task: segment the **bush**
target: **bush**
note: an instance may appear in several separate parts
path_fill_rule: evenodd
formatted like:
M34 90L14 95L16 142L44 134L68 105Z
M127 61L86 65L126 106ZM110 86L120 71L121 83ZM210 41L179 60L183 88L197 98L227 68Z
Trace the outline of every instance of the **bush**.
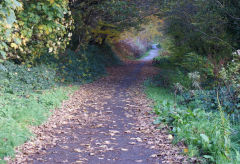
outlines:
M176 89L175 86L176 83L180 83L184 88L191 88L192 81L191 80L187 75L188 74L183 73L180 69L170 69L171 66L166 64L166 67L164 68L168 67L167 69L163 69L165 68L159 70L159 74L158 75L154 77L154 83L162 87L169 88L174 91Z
M227 113L230 116L234 117L239 118L240 102L240 98L235 99L235 96L232 96L236 93L235 92L234 88L229 88L229 89L225 87L220 87L219 89L207 90L194 90L190 92L187 92L183 94L181 94L184 98L184 102L190 103L190 106L193 105L197 106L205 110L210 111L218 110L218 100L216 95L219 94L219 98L223 111Z
M1 19L0 22L0 61L4 61L1 59L6 59L8 50L10 48L8 44L7 43L8 43L10 44L12 42L12 45L17 44L12 41L18 41L16 39L14 40L15 37L13 33L14 29L14 26L13 26L16 21L16 17L15 12L18 10L22 9L22 4L18 1L16 0L12 1L6 0L4 0L0 2L0 7L1 5L0 12Z
M23 94L28 94L26 93L31 92L34 90L42 90L52 88L55 84L56 72L52 69L49 68L45 65L41 65L36 67L30 68L24 65L17 65L7 61L1 64L0 65L0 92L14 94L20 95Z
M56 1L52 0L37 0L39 1L31 0L26 1L16 0L11 1L5 0L0 2L0 5L4 7L0 9L0 16L4 15L4 19L0 21L0 32L2 37L0 37L0 51L3 56L20 61L21 62L32 62L35 58L45 54L48 52L52 52L56 55L65 49L71 37L71 33L68 31L72 29L72 23L73 23L70 10L68 6L69 0L60 0Z
M240 146L239 141L239 137L237 129L232 130L230 121L226 118L221 110L216 112L206 112L205 110L198 108L190 108L174 103L174 94L168 94L172 93L164 89L151 85L153 83L147 83L148 85L146 90L149 97L155 100L155 104L154 111L158 116L154 123L157 124L168 124L171 132L174 136L173 142L176 143L182 142L187 145L188 148L183 151L192 157L202 157L201 161L211 163L236 163L240 162L239 155L239 150ZM176 99L182 99L177 97Z
M229 156L230 146L229 140L230 128L229 123L225 121L225 125L221 125L221 118L219 113L206 113L204 110L198 109L193 110L189 109L181 109L178 107L174 107L176 104L165 101L164 100L161 104L161 107L155 108L156 114L157 112L159 116L155 122L156 123L165 123L169 124L172 129L172 133L175 135L174 139L174 143L183 142L188 146L188 153L191 157L198 156L202 156L210 160L210 161L214 161L218 158L222 156ZM228 127L222 127L226 125ZM225 131L221 131L224 128ZM225 132L227 132L225 137Z
M187 76L189 74L187 73L195 72L199 72L201 76L201 84L207 87L216 85L216 81L214 84L213 82L216 78L214 73L214 69L213 65L209 62L207 58L205 57L200 56L194 53L182 54L173 53L170 55L166 55L168 56L163 55L164 51L163 51L160 57L155 58L153 62L154 65L161 68L162 69L168 69L172 70L173 73L172 77L175 77L174 72L177 72L183 76Z
M62 82L77 82L82 83L91 81L105 74L106 73L105 68L106 66L110 66L118 64L120 64L120 61L112 51L111 47L109 45L105 44L100 46L94 45L89 45L87 49L76 52L72 51L73 50L68 50L61 56L57 57L57 58L51 55L45 56L40 58L37 62L40 63L46 63L47 65L51 65L51 67L54 67L57 73L60 78L59 80Z

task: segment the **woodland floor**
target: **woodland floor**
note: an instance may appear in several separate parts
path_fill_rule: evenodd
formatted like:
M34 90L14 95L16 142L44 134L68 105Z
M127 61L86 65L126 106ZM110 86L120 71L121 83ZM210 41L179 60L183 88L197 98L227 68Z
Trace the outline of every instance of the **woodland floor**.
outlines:
M170 163L185 163L186 158L180 152L183 148L173 146L167 132L167 128L159 129L152 123L155 117L151 108L153 104L144 93L143 83L146 78L153 76L156 72L156 68L152 67L150 63L136 62L129 62L124 65L108 69L109 75L90 84L82 85L78 91L71 95L69 100L65 101L60 109L56 110L48 122L41 126L32 129L36 137L19 148L15 160L8 163L32 163L37 164L44 163L48 164L53 163L76 163L99 164L109 164L113 163L122 164L127 164L142 163L147 164Z

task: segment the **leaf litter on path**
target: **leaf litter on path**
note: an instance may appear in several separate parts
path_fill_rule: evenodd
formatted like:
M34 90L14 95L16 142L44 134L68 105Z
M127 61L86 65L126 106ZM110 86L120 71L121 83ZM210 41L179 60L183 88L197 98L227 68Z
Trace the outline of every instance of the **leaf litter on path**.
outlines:
M152 76L158 71L149 64L145 64L132 62L128 62L126 65L108 69L109 75L89 84L82 85L79 90L70 96L69 100L63 102L62 107L54 111L52 115L45 124L37 127L32 127L32 131L37 137L17 148L16 159L7 161L10 163L35 163L41 161L48 163L63 163L85 163L89 164L102 163L125 163L132 161L131 163L188 163L185 156L180 153L183 147L176 147L171 144L171 139L168 134L166 128L158 129L153 123L155 115L151 111L152 102L147 99L143 91L143 81L147 78Z

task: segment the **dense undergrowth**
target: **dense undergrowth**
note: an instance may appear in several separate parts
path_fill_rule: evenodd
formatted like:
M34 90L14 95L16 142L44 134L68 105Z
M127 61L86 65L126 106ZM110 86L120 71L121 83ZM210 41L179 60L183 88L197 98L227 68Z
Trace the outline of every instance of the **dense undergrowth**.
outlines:
M153 79L146 82L147 87L146 91L150 98L155 101L154 111L158 116L155 122L157 124L168 124L170 132L174 135L173 143L183 142L188 148L183 151L191 157L200 157L200 163L218 163L222 164L231 163L239 163L240 159L239 152L240 152L239 109L240 99L238 89L238 84L225 82L219 80L213 79L211 74L205 74L207 71L203 67L203 72L190 72L198 69L198 65L191 60L185 60L185 65L180 63L175 63L174 55L164 55L164 50L161 56L154 60L155 66L160 68L159 74ZM232 77L233 81L238 77L237 72L236 71ZM237 70L229 66L227 70ZM238 69L238 61L235 65ZM186 69L191 66L193 68Z
M77 52L75 52L69 49L61 56L59 57L54 56L50 54L45 56L38 59L38 63L46 64L50 66L55 69L58 76L60 81L69 83L70 82L85 83L94 80L103 75L106 74L105 67L121 64L121 62L119 58L115 55L111 48L109 44L105 44L101 45L89 45L87 48Z
M173 143L182 142L188 147L184 152L192 156L200 157L202 163L217 163L221 164L234 163L240 163L239 153L240 151L240 133L239 129L240 121L240 78L239 23L238 19L240 2L234 1L229 1L225 0L217 1L213 0L205 1L195 1L184 0L180 1L171 1L171 3L165 3L165 11L161 14L164 20L163 31L164 35L161 41L162 50L161 54L154 62L155 66L160 68L159 74L155 79L153 83L148 85L147 91L150 97L156 101L155 112L159 115L155 123L164 123L169 125L171 133L174 135ZM163 90L168 90L168 92L164 92L164 96L159 96Z
M108 45L98 47L93 45L84 51L76 53L72 51L67 51L62 58L56 58L50 55L46 55L44 59L43 57L34 63L39 63L29 68L27 64L23 65L15 64L13 62L7 61L0 63L0 162L7 156L13 157L15 147L20 145L27 141L33 135L29 129L29 126L36 126L41 124L51 115L52 111L60 105L62 101L68 98L68 95L77 89L79 85L73 85L72 87L73 82L80 84L92 81L105 74L106 74L105 67L121 63L113 53Z
M239 124L233 124L229 118L225 116L222 110L216 112L212 111L207 111L202 108L198 107L193 108L188 104L184 104L178 103L182 100L182 96L175 97L174 93L165 88L157 86L157 84L150 81L146 83L146 91L149 97L155 101L155 105L154 110L158 116L155 121L155 124L168 124L169 126L170 133L174 135L173 143L183 142L188 148L182 151L187 154L191 157L200 157L199 162L204 163L220 163L224 164L229 163L240 163L240 158L239 153L240 147L239 138L240 140L239 131Z

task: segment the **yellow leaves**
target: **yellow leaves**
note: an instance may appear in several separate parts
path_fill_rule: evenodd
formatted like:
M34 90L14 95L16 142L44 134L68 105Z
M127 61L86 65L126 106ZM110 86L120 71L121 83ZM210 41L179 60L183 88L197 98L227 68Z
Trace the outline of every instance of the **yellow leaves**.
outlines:
M46 34L48 35L50 33L49 30L46 30L45 33Z
M103 38L99 37L95 39L96 42L100 44L102 44L102 39Z
M109 42L110 41L115 38L119 36L121 34L116 30L112 29L108 29L104 30L99 29L95 28L97 29L92 29L92 33L94 34L96 39L95 38L96 42L97 42L101 44L103 40L102 35L103 37L103 34L107 36L106 38Z
M19 25L15 23L14 26L15 29L19 29Z
M51 46L49 49L49 53L53 52L53 48Z
M21 26L25 25L24 24L24 22L22 21L18 21L18 24Z
M45 31L43 32L48 35L53 31L51 27L44 25L39 25L38 28L40 31L41 32Z
M67 37L66 33L73 28L73 20L70 14L71 14L70 9L68 5L68 0L59 0L61 1L53 0L47 0L42 2L34 1L29 1L28 5L24 6L24 10L18 10L22 7L21 3L18 4L18 8L16 14L19 14L16 21L13 13L8 15L9 19L8 21L3 20L2 23L3 30L0 36L0 40L6 44L6 47L1 48L2 43L0 43L0 49L6 51L7 54L11 54L11 58L18 58L23 61L28 60L33 60L38 57L45 54L47 50L52 54L59 54L59 52L65 49L71 37ZM52 13L46 12L42 12L42 10L51 9L54 5L56 10ZM62 19L64 12L68 13L68 17ZM29 15L28 11L31 11L34 10L27 19L24 15ZM52 41L51 45L48 41Z
M18 47L18 45L14 43L11 43L10 46L15 49L19 48Z
M44 25L40 25L39 24L38 29L43 30L44 29Z
M164 20L157 18L159 17L153 16L149 16L151 17L148 17L149 22L146 24L142 24L141 27L141 31L136 30L135 28L131 28L131 29L124 32L120 35L118 41L124 40L128 38L132 38L135 39L140 38L144 40L145 39L151 40L156 37L159 36L159 37L163 35L162 34L159 29L162 25L164 22Z
M185 152L183 153L188 153L188 149L186 148L185 147L183 151Z
M106 22L100 21L99 21L97 26L94 28L89 27L90 31L94 34L95 41L101 44L103 40L103 39L107 38L106 39L111 42L113 40L120 35L120 32L115 29L116 27L115 25L104 23ZM88 30L87 33L85 34L88 34Z
M50 4L53 4L55 0L49 0Z
M27 38L23 38L22 41L23 45L25 45L25 47L28 40Z

